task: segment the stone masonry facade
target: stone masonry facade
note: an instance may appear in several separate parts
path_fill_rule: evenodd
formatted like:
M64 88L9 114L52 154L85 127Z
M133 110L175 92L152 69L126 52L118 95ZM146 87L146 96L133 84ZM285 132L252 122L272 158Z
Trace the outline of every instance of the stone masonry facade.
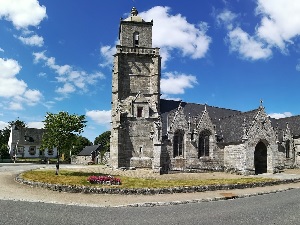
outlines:
M133 7L130 18L121 19L119 33L120 45L116 46L117 51L114 57L114 62L112 78L112 112L111 116L112 122L110 148L110 158L109 163L116 168L122 167L151 168L156 172L165 173L176 170L193 172L212 171L229 171L242 174L254 174L270 172L277 172L284 168L298 167L300 163L300 115L281 119L270 118L266 113L262 101L258 108L247 112L179 101L160 99L161 58L159 52L159 48L152 47L152 31L153 21L145 22L138 14L137 10Z

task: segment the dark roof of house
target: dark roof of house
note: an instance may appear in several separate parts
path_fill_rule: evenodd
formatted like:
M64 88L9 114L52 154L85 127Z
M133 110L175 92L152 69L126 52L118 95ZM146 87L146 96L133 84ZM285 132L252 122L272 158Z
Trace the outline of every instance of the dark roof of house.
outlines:
M43 129L31 128L19 127L15 127L15 130L18 130L18 138L19 142L17 143L20 145L27 145L30 143L34 144L35 145L40 145L42 140L43 134L45 130Z
M217 135L218 135L222 138L222 142L227 143L237 143L242 141L242 138L244 134L244 130L242 129L248 129L255 116L257 115L259 109L255 109L255 110L250 111L234 115L224 118L217 122L216 126L217 130Z
M188 120L188 117L194 118L198 116L201 116L206 107L206 109L213 123L216 124L218 120L222 118L242 113L240 111L229 109L222 108L201 104L189 103L178 101L161 99L160 102L161 119L163 125L162 129L163 135L165 135L167 131L167 118L170 113L175 112L178 108L180 104L183 109L185 115Z
M90 156L94 151L99 150L100 150L101 146L102 145L94 145L90 146L85 146L83 150L79 153L76 155L81 156Z
M161 99L160 106L162 125L162 132L163 136L167 134L168 115L175 112L178 108L180 103L187 120L191 116L191 122L197 117L202 115L203 111L206 109L211 119L213 124L216 125L216 130L219 140L222 140L223 143L237 143L241 142L244 134L244 129L248 129L260 109L250 110L252 111L243 112L236 110L222 108L200 104L181 102L182 101L167 100ZM287 128L287 122L293 136L300 136L300 115L295 116L278 119L270 118L272 126L275 130L278 126L279 135L279 139L282 139L282 132L279 132ZM193 129L193 124L191 124L191 125Z
M279 130L284 130L287 128L287 124L291 131L292 135L296 136L300 136L300 115L296 115L298 116L294 116L283 118L278 119L270 118L272 123L272 126L275 128L277 128L277 126Z

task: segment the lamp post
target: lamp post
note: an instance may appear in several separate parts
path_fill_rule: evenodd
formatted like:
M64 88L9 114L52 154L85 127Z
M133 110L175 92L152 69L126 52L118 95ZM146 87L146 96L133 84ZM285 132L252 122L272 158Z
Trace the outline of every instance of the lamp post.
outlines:
M13 158L14 156L14 163L16 163L17 155L18 148L18 144L19 140L17 140L15 148L14 154Z
M57 158L56 169L56 173L54 174L58 175L59 173L59 168L60 158L59 153L59 149L57 149Z

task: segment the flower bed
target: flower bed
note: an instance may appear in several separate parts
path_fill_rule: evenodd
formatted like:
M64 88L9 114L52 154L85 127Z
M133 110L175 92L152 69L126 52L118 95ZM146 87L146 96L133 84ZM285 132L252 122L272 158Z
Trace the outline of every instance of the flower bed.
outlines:
M118 178L116 178L110 175L106 176L92 176L88 177L87 181L91 183L92 184L96 184L113 185L121 185L121 180Z

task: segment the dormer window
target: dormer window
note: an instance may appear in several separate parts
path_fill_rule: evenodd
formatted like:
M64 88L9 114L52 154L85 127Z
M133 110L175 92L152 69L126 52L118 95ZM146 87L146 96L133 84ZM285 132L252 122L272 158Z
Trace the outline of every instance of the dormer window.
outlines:
M137 47L139 46L139 34L140 33L136 32L134 34L134 46Z

